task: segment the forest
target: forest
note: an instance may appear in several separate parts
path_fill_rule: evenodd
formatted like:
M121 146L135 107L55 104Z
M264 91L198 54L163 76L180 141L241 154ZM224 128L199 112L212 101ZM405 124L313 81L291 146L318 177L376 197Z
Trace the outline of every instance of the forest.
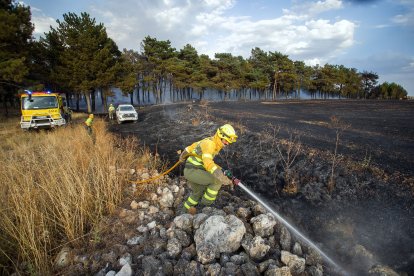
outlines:
M324 98L330 97L356 99L402 99L407 97L407 91L399 84L392 82L378 83L379 76L376 72L359 71L355 68L348 68L342 65L330 64L307 66L304 61L296 61L277 51L265 51L257 47L253 48L249 57L235 56L230 53L216 53L213 58L199 53L190 43L178 50L174 48L169 40L161 40L147 35L137 47L141 50L126 49L120 50L113 39L109 37L103 24L99 23L87 13L68 13L63 15L63 20L57 20L57 26L52 28L37 40L33 36L34 25L31 21L31 12L30 7L11 0L0 1L0 100L5 111L17 104L17 95L27 90L35 91L44 90L67 93L76 99L76 106L79 110L79 98L85 97L89 113L94 110L95 93L99 91L106 106L106 97L114 95L113 88L119 88L124 95L130 95L131 99L134 91L143 97L152 93L159 104L166 93L171 93L170 98L180 100L195 92L201 96L208 89L212 89L225 95L231 92L245 98L253 93L269 100L275 100L279 98L300 98L301 91L308 91L313 97Z

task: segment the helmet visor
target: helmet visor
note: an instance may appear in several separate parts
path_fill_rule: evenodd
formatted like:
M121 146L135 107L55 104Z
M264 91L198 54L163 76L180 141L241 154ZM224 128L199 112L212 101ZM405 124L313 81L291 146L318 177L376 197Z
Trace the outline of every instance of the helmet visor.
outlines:
M237 141L238 136L236 135L231 135L229 136L224 133L223 134L223 139L224 139L230 143L233 143Z

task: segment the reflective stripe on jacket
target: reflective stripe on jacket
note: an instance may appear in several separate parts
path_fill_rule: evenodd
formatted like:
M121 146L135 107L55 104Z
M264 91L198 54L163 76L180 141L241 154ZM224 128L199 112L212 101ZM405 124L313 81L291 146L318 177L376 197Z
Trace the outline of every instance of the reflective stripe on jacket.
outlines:
M193 166L203 169L211 173L213 173L217 168L221 169L221 167L216 164L213 159L219 152L223 147L221 140L217 135L212 136L214 137L209 137L202 140L194 143L186 148L186 151L190 153L196 154L198 156L191 156L187 158L187 162Z

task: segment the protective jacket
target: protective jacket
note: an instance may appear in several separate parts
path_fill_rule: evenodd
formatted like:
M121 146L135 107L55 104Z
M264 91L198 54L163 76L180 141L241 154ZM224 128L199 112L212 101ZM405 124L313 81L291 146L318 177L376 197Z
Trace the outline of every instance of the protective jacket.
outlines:
M93 120L94 119L89 117L85 122L86 126L91 127Z
M188 157L186 163L186 167L191 167L201 169L213 174L215 170L220 169L221 171L221 167L214 162L214 158L220 151L223 147L223 143L222 143L220 138L216 133L216 135L204 139L200 141L194 143L186 148L185 151L194 154L198 156L192 156Z
M114 112L115 110L114 106L111 105L111 107L110 105L108 111L110 112Z

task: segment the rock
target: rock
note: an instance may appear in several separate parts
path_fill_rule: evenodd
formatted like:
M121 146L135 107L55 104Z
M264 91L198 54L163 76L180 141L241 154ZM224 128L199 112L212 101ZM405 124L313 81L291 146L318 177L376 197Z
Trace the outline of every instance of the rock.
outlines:
M169 239L167 245L167 251L168 255L172 258L176 258L181 252L182 248L182 246L178 239L176 238L171 238L173 239Z
M162 268L161 261L156 258L153 256L147 256L142 259L142 267L144 271L144 275L149 275L147 276L154 275L159 271L163 269Z
M141 225L138 227L137 228L138 232L143 233L149 232L147 231L150 229L147 229L149 228Z
M151 193L149 196L149 200L152 202L154 202L158 200L158 195L155 193Z
M200 214L196 214L193 219L193 227L196 231L200 226L208 217L207 215L203 213L198 213Z
M172 192L174 193L178 193L180 188L176 185L174 183L172 186L171 184L171 188L170 186Z
M281 230L280 239L281 248L284 250L290 250L291 246L291 235L287 228L283 226L282 226Z
M301 274L305 269L305 259L292 254L290 252L282 250L281 253L281 259L282 263L286 264L289 268L292 274L295 275Z
M195 261L191 261L187 266L185 274L185 276L202 275L204 274L200 264Z
M172 207L174 202L174 198L173 194L168 188L164 188L162 192L161 197L159 201L160 206L163 207L168 207L166 208Z
M154 246L154 255L158 255L167 250L167 245L166 241L160 238L156 239L152 242Z
M253 206L252 210L255 217L256 216L267 213L267 211L261 204L257 204L257 203Z
M399 274L395 272L395 271L390 268L386 266L380 265L375 265L370 269L369 270L369 275L376 276L398 276Z
M164 240L167 240L168 239L167 235L167 231L166 228L165 228L161 226L159 232L160 238Z
M89 261L87 256L85 255L81 255L83 256L74 256L73 261L76 263L80 263L84 266L87 266L88 262Z
M147 209L150 205L151 204L147 201L142 201L138 202L138 207L143 209Z
M118 214L119 218L125 218L128 214L128 210L126 209L121 209Z
M261 260L268 252L270 248L270 246L265 244L265 242L263 238L259 236L255 236L251 241L252 242L248 242L246 246L243 246L248 249L247 251L250 257L255 260Z
M71 249L68 247L63 247L58 254L55 259L55 266L59 268L62 268L68 266L72 261L73 257L71 253Z
M301 245L297 242L296 242L293 247L292 253L299 256L302 256L303 252L302 251Z
M140 221L143 221L145 218L145 212L144 211L140 211L139 213L138 211L138 217Z
M214 208L212 207L205 207L202 209L202 213L203 213L209 216L223 216L223 217L227 215L223 210Z
M251 214L251 211L247 208L240 207L240 209L239 207L236 213L237 216L243 220L247 221Z
M206 275L212 276L216 276L220 275L221 268L220 264L216 263L208 265L207 264Z
M196 247L195 249L195 244L191 244L191 245L187 247L182 250L181 258L185 259L189 261L194 258L197 254Z
M241 270L243 273L243 275L261 275L256 267L256 266L249 262L250 263L246 263L242 265L241 266Z
M267 276L292 276L291 272L290 271L289 267L285 266L280 268L275 266L270 266L268 270L266 271L264 275Z
M262 273L266 271L266 269L267 271L270 265L277 266L278 266L278 261L277 261L273 259L269 259L267 260L266 260L262 262L258 265L258 269L260 273Z
M131 209L134 210L138 209L139 205L135 200L133 200L130 205Z
M148 215L150 215L155 214L159 212L159 208L158 208L154 206L150 206L148 209Z
M308 248L307 252L309 253L305 254L306 265L317 265L321 263L322 263L322 256L313 248Z
M110 251L110 252L102 254L102 260L108 263L115 263L116 259L117 259L117 255L112 251Z
M267 237L274 234L274 227L276 224L276 222L273 216L265 214L260 215L252 218L249 222L253 224L253 229L254 233L258 236L265 237Z
M147 228L150 230L156 227L156 221L153 221L147 224Z
M175 264L174 269L173 275L185 275L186 269L188 265L190 262L187 260L183 259L179 259L179 261Z
M229 262L227 263L226 264L226 265L222 270L224 269L224 275L241 275L241 272L239 270L238 266L237 266L234 264L230 262Z
M230 255L226 253L222 253L220 256L220 265L224 267L227 262L230 262Z
M127 244L130 245L134 245L141 244L147 239L143 236L136 236L130 239L128 239Z
M149 175L146 171L145 173L142 173L141 176L141 180L145 180L149 179L150 176Z
M121 270L117 273L116 272L115 276L131 276L132 274L132 269L129 263L126 263L126 264L122 266Z
M184 230L178 229L174 229L173 232L173 236L176 237L182 246L183 247L187 247L191 244L191 240L190 238Z
M227 215L229 214L233 214L235 213L234 208L233 206L225 206L224 205L223 210Z
M311 266L306 269L305 272L307 271L310 276L323 276L323 269L322 265L319 264L315 266Z
M234 255L230 257L230 261L235 264L237 265L241 265L247 262L248 258L248 255L247 257L246 253L243 252L238 255Z
M183 230L187 232L191 232L192 228L193 220L193 216L189 214L185 214L175 217L174 222L175 226L178 228Z
M123 265L128 264L132 264L132 258L131 254L127 253L120 258L119 259L119 264L123 266Z
M203 264L207 264L212 263L216 256L216 250L217 252L216 246L212 243L208 242L204 242L197 246L196 244L196 249L198 260L199 261Z
M240 246L241 241L245 233L245 228L243 222L235 216L233 214L225 217L215 215L208 218L205 222L200 225L200 228L196 230L194 237L195 242L197 251L201 248L206 244L212 245L217 255L220 253L226 252L228 253L236 251Z
M174 266L173 265L170 261L163 259L162 264L162 272L164 273L160 275L173 275L174 270Z

